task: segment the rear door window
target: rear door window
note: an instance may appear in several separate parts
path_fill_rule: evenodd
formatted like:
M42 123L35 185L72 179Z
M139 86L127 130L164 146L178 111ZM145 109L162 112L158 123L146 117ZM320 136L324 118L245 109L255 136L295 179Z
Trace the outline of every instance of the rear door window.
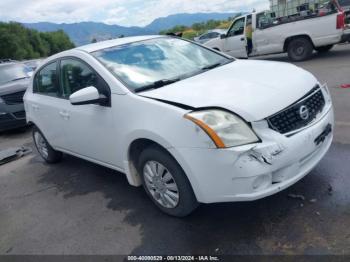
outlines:
M61 97L62 93L60 89L58 84L57 71L57 62L54 62L47 65L40 70L36 75L34 79L34 90L32 90L36 93L52 96L57 97Z

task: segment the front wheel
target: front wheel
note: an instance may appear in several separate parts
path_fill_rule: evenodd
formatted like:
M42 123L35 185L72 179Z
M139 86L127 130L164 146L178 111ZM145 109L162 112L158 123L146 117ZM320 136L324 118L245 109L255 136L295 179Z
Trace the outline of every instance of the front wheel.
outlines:
M37 127L33 127L33 139L38 152L39 152L40 156L48 163L55 163L59 162L62 158L62 153L53 149L47 141L43 134L42 133Z
M331 50L332 49L334 45L328 45L326 46L316 47L315 50L320 53L325 53Z
M183 170L173 157L166 151L156 146L152 146L147 148L141 153L139 161L138 169L142 179L144 189L155 205L165 213L172 216L181 217L187 216L196 209L199 204L197 201L191 186Z
M291 60L294 61L298 62L299 61L303 61L308 59L311 57L313 50L313 45L309 39L305 38L294 38L296 39L292 39L288 45L287 52L288 50L288 55Z

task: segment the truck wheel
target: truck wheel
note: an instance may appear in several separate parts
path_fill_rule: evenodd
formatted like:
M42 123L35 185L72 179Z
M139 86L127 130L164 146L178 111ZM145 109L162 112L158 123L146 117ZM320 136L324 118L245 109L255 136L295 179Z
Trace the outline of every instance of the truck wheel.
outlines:
M181 167L173 157L168 152L157 146L152 146L145 149L141 154L139 160L138 170L142 180L143 186L147 194L158 208L168 215L179 217L183 217L188 215L198 207L198 203L193 191L190 183Z
M61 161L62 157L62 153L53 149L49 144L46 139L42 133L38 128L34 126L33 129L33 138L36 148L40 155L46 162L51 164L54 163Z
M328 45L326 46L316 47L315 50L320 53L325 53L331 50L332 49L334 45Z
M288 50L287 48L289 58L293 61L303 61L308 59L311 57L313 50L313 45L309 39L305 38L294 38L296 39L292 39L288 45Z

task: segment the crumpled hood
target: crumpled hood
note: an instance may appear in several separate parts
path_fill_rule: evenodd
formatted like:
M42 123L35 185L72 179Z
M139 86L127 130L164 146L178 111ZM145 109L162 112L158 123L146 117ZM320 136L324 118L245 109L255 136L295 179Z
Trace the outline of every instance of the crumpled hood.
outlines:
M182 104L196 108L209 107L220 107L231 111L241 116L247 121L255 121L263 119L276 113L292 104L302 97L318 83L314 76L308 72L292 64L277 62L237 60L229 64L164 87L140 93L141 96Z
M22 91L25 91L28 87L30 83L30 78L26 78L28 79L23 79L11 82L1 85L0 86L0 96L3 95L14 93Z

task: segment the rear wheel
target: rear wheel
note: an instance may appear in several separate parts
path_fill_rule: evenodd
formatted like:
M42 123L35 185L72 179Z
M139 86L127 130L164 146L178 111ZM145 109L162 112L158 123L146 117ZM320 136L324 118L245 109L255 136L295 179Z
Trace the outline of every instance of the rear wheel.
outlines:
M169 153L157 146L152 146L146 149L140 154L138 169L142 179L144 189L155 205L165 213L172 216L183 217L188 215L197 208L198 204L190 183L181 167Z
M331 50L332 49L334 45L328 45L326 46L316 47L315 50L320 53L325 53Z
M48 163L55 163L59 162L62 158L62 153L53 149L49 144L46 139L42 133L37 127L33 127L33 139L36 147L41 157Z
M287 49L289 58L293 61L303 61L308 59L311 57L313 50L313 45L309 39L302 37L298 38L296 38L291 40L289 44Z

